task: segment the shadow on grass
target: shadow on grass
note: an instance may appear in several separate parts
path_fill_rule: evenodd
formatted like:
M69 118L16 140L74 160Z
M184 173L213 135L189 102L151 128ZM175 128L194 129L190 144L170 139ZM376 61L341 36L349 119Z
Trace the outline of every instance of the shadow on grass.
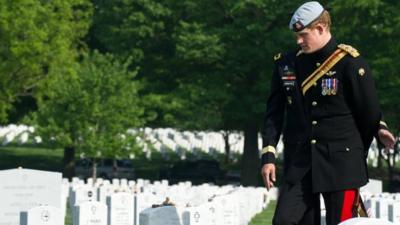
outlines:
M60 172L62 169L62 157L63 151L55 149L56 150L39 148L27 147L0 147L0 169L11 169L21 167L30 169L34 169Z

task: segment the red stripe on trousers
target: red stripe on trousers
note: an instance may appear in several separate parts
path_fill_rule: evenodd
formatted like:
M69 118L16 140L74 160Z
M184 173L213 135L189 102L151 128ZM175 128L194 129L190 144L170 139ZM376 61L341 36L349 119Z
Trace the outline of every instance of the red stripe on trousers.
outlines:
M341 222L351 218L353 217L353 208L356 194L357 190L347 190L345 191L344 192L344 196L342 209L341 216Z

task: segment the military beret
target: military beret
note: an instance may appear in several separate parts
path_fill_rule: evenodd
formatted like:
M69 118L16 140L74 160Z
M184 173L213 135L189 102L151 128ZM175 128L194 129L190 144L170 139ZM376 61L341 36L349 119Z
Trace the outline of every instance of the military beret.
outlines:
M311 1L305 3L298 8L293 15L289 24L289 28L294 31L297 32L302 30L317 19L317 18L321 16L325 9L324 8L319 2L315 1Z

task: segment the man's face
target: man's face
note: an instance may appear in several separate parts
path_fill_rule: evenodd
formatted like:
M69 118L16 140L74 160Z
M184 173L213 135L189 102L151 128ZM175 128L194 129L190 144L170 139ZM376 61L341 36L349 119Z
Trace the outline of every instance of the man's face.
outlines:
M322 26L317 26L314 28L306 28L296 33L296 42L301 48L304 53L312 53L318 50L324 46L321 46L323 41L322 36L322 34L323 30L321 30Z

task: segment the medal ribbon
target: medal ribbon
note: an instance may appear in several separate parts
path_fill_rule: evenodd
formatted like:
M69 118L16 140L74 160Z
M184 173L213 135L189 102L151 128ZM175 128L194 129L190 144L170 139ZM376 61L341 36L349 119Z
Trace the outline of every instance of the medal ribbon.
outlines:
M325 60L323 64L319 67L303 82L301 86L303 95L307 94L306 93L313 85L317 81L323 76L338 62L349 52L347 52L339 48L330 56Z

